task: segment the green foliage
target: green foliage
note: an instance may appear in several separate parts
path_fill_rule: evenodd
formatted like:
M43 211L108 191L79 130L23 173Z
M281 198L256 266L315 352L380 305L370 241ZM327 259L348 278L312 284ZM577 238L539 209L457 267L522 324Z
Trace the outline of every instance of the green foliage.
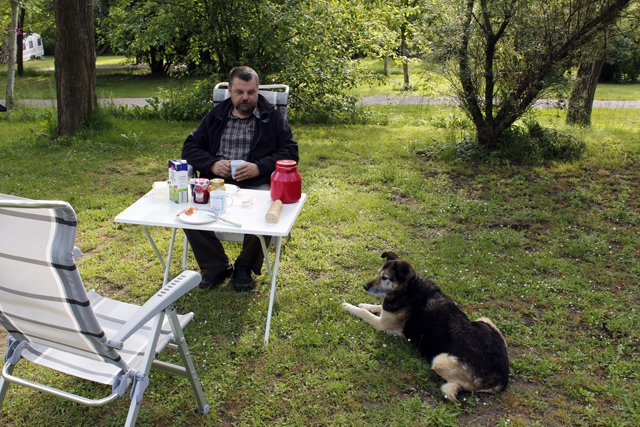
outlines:
M429 122L433 126L449 130L443 138L433 140L433 142L417 149L417 154L430 158L454 162L487 161L493 163L515 162L519 164L536 165L557 161L562 162L570 162L580 159L584 154L586 147L586 143L571 135L553 128L546 128L540 125L535 119L529 118L513 126L502 134L497 149L490 151L480 144L475 137L471 136L469 131L470 123L461 116L451 113L432 117Z
M377 21L369 21L369 12L356 6L359 2L333 2L252 0L243 2L175 2L165 3L143 2L133 3L122 0L111 5L109 21L112 29L107 36L118 52L151 64L154 71L153 58L163 63L165 72L170 65L185 65L188 72L208 75L213 83L226 80L231 67L248 64L260 74L262 83L276 82L289 85L291 89L292 120L302 122L356 122L363 121L355 107L356 98L347 92L361 82L374 80L374 74L360 67L352 58L368 54L376 42L370 37L377 32ZM169 94L171 105L163 107L168 118L191 119L202 111L202 94L197 87L194 94L187 90L177 90ZM175 22L186 23L177 29ZM185 113L177 111L187 106Z
M584 153L586 147L585 143L568 134L563 133L555 129L544 128L536 120L524 120L521 126L517 125L513 126L502 134L497 152L491 154L497 158L504 158L527 164L540 164L550 161L572 161L581 158Z
M19 103L16 107L6 112L0 113L0 122L4 121L13 123L18 122L32 122L41 119L46 112L41 108L27 105L23 105Z
M640 51L636 42L625 38L615 38L608 48L606 55L606 60L601 73L600 78L600 82L617 83L622 83L637 82L640 71Z
M497 151L506 141L521 141L516 137L503 138L502 133L508 131L527 111L531 104L545 92L566 81L564 76L578 50L592 41L598 32L613 25L632 0L605 0L594 7L591 0L554 3L551 7L546 0L523 3L504 0L485 2L471 0L466 2L446 1L441 4L442 24L434 28L434 42L429 53L435 63L441 62L453 86L461 106L475 126L478 143L490 151Z
M163 118L167 120L190 121L199 121L213 108L212 95L213 88L216 84L210 79L205 79L196 83L193 88L187 87L172 88L164 92L160 99L155 97L148 100L150 105L148 113L150 116Z

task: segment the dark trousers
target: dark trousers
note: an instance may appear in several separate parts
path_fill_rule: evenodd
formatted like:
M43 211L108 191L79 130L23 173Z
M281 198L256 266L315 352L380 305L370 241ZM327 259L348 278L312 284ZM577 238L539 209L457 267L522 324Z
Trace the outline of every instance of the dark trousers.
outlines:
M213 231L208 231L184 229L203 277L211 278L229 267L230 263L229 259L220 241ZM257 275L261 274L262 265L264 260L264 256L259 238L254 235L244 235L243 248L240 254L233 265L236 267L245 267L249 268ZM270 184L266 184L256 187L247 186L242 188L265 190L270 190ZM265 241L267 247L269 244L269 237Z
M203 277L211 278L226 269L230 266L230 262L222 244L214 232L210 231L184 229ZM234 263L235 267L245 267L249 268L257 275L261 274L262 265L264 260L262 248L259 238L254 235L244 235L243 248L240 254Z

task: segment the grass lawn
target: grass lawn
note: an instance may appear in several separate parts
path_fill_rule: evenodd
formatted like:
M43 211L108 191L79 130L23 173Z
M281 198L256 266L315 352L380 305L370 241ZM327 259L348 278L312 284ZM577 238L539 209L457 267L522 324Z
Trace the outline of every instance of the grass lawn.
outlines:
M199 79L195 77L172 77L152 75L149 70L98 70L96 78L96 91L99 98L148 98L161 95L163 90L185 86L193 86ZM419 60L409 64L411 90L403 90L404 84L402 65L390 60L389 71L390 77L381 84L371 85L365 84L351 91L354 95L365 96L388 94L418 95L436 97L449 95L449 84L441 75L433 71L434 67L430 67ZM56 95L54 71L39 71L35 69L53 67L53 57L43 60L34 60L25 62L25 77L16 77L15 93L19 99L55 99ZM599 84L594 99L619 101L640 100L640 83L632 84ZM117 56L97 57L97 65L116 65L125 63L125 58ZM363 60L359 62L379 74L383 74L383 60ZM6 91L6 80L0 83L1 97ZM7 65L0 65L0 77L7 70Z
M269 294L266 275L259 276L257 290L237 294L229 283L214 291L194 291L177 302L179 312L195 311L196 319L184 330L212 412L205 416L194 413L195 402L185 381L154 373L139 418L139 425L364 426L640 426L640 222L640 110L595 110L592 129L565 128L562 111L538 110L539 120L587 141L586 157L575 163L529 167L498 164L447 163L419 154L460 130L435 126L453 110L445 107L378 107L376 112L388 115L387 125L336 126L294 125L301 156L299 169L307 202L283 251L278 286L281 304L274 313L269 346L262 345ZM78 264L86 286L101 293L139 303L155 293L162 281L162 270L140 227L113 223L114 217L166 176L166 160L179 157L184 138L198 123L107 119L99 129L52 142L47 137L46 117L24 112L23 120L0 121L0 192L33 198L69 200L80 218L76 241L84 253ZM504 332L510 348L511 386L498 396L462 393L463 404L445 402L439 388L443 381L404 339L380 333L342 310L341 301L378 303L361 288L378 270L385 250L393 250L425 276L436 281L473 320L486 315ZM128 407L128 397L104 408L85 408L14 385L9 391L0 418L2 426L42 426L42 419L56 426L122 426ZM109 390L50 373L22 362L15 372L94 397L107 395ZM170 231L161 229L150 230L163 254L168 250ZM237 245L227 244L232 259L240 252ZM174 260L172 275L180 272L180 260ZM187 268L198 269L191 256Z

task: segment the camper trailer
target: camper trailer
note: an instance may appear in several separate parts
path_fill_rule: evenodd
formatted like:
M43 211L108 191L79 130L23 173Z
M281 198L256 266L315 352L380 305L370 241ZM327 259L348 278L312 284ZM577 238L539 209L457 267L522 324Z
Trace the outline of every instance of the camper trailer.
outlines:
M33 33L23 38L23 61L27 61L33 58L44 58L44 49L41 36L37 33Z

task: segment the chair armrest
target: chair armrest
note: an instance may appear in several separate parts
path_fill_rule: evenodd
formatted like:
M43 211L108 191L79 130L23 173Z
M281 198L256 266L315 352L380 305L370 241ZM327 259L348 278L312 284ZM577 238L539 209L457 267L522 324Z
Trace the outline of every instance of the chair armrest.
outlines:
M107 345L111 346L117 349L121 349L125 341L146 323L162 311L173 304L179 298L197 286L201 279L200 274L194 271L186 270L167 284L144 304L138 310L121 328L112 338L108 340Z

